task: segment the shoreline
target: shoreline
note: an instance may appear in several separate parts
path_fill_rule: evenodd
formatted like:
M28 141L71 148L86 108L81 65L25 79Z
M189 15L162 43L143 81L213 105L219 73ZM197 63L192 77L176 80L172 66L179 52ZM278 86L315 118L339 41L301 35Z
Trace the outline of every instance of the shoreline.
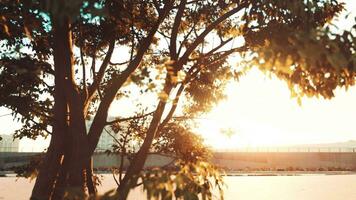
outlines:
M225 171L227 172L222 172L222 176L228 176L226 177L232 176L236 176L236 177L240 176L244 177L251 176L313 176L317 175L318 176L323 175L327 176L334 175L356 175L356 171ZM17 177L15 173L12 171L0 171L0 178L13 177ZM110 172L100 171L95 174L102 175L111 174ZM24 178L19 176L18 178Z
M356 175L356 171L231 171L229 172L225 172L225 176L308 176L319 175L317 176L324 175Z

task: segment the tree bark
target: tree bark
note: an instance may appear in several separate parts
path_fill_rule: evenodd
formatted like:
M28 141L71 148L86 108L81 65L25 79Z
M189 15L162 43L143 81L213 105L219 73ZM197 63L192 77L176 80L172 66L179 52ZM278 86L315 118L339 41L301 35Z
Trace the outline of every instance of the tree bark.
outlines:
M63 158L63 138L68 129L67 118L67 103L64 90L65 90L65 66L63 62L65 59L65 53L63 48L63 44L65 44L67 38L62 36L65 33L62 26L65 26L65 23L57 23L54 27L54 43L53 47L54 53L55 82L54 100L53 117L54 118L53 125L53 130L50 144L47 152L43 161L32 192L31 199L41 200L44 199L50 199L53 192L54 187Z
M32 193L32 199L50 199L54 189L55 183L58 178L58 193L55 194L56 198L61 196L63 188L59 187L67 185L72 192L79 188L79 192L84 192L85 184L85 166L88 161L88 147L85 123L83 100L76 86L74 79L74 68L72 42L72 37L70 29L70 23L68 17L63 17L53 19L54 38L53 43L53 49L55 73L54 118L53 134L51 139L51 143L39 175ZM62 142L66 139L70 140L72 148L66 155L65 159L66 163L62 168L59 180L58 177L59 170L63 160L64 149L70 148L66 144Z
M119 195L119 200L126 200L130 191L136 184L138 179L137 175L141 172L143 168L149 152L151 146L161 120L166 104L166 100L163 99L159 102L155 112L153 118L147 131L145 139L139 151L137 152L129 166L124 177L119 186L117 190ZM169 95L173 87L171 83L170 75L167 75L167 79L165 84L165 88L162 90L168 95Z
M68 166L69 158L65 153L62 164L57 180L52 194L51 197L52 200L62 200L64 196L66 187L67 187L67 182Z
M89 195L94 196L96 195L97 191L95 184L93 180L93 159L91 158L86 167L86 182L89 194Z
M44 200L49 199L52 194L52 193L61 164L62 158L62 151L60 138L55 138L60 136L55 136L55 134L60 134L56 131L53 131L53 136L52 136L49 148L41 165L39 173L36 179L36 181L34 187L32 191L31 200Z
M68 114L69 118L68 133L70 136L72 146L70 154L68 172L68 189L74 193L74 195L78 195L82 196L85 192L85 171L87 163L90 161L90 157L88 153L88 143L86 127L85 120L85 112L86 114L84 103L86 99L81 94L78 87L75 82L74 61L73 51L72 36L70 29L69 19L65 18L64 22L61 23L65 25L61 31L59 31L64 38L66 42L63 44L62 49L64 55L63 66L65 66L65 90L64 90L67 102L68 102Z
M82 101L80 93L76 89L71 81L68 81L68 90L67 90L69 98L68 98L70 114L69 112L70 119L69 122L69 133L71 136L73 148L72 148L68 171L68 185L71 190L75 190L75 192L84 193L86 184L85 183L86 175L85 177L85 172L87 165L90 161L90 158L88 150L88 144L86 128L85 124L84 109L83 101Z
M55 185L53 193L51 197L52 200L59 200L63 199L66 187L67 187L68 172L68 168L69 164L70 156L72 149L73 145L72 145L70 136L67 131L64 135L63 151L64 151L62 163L60 171L58 176L57 181Z

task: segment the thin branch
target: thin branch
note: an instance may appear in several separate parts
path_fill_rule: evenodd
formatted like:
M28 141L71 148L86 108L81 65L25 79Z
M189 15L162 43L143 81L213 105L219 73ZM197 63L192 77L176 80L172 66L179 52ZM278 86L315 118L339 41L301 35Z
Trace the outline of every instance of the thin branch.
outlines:
M124 142L122 146L122 152L120 156L120 160L119 173L119 180L121 184L123 172L124 161L124 158L126 154L126 148L125 148L127 136L126 138L125 136L124 141Z
M166 38L170 39L171 37L165 34L164 32L157 30L157 33L161 34L164 38Z
M124 162L123 164L124 160L124 155L122 152L120 159L119 174L119 181L121 184L123 172L123 168Z
M110 133L106 128L104 128L105 132L115 140L115 142L120 143L118 139L117 141L117 138Z
M158 128L158 131L162 130L162 128L170 121L173 116L174 112L175 112L181 95L184 90L184 85L182 82L177 92L174 100L173 101L172 106L169 112L165 118L161 123Z
M45 114L42 112L37 111L35 110L31 110L31 112L35 113L35 114L48 119L49 120L53 120L54 118Z
M213 54L211 55L215 55L222 54L221 56L226 57L231 54L233 53L247 51L249 48L246 46L242 46L240 47L232 48L232 49L224 51L220 51Z
M109 47L105 57L102 63L96 76L95 78L94 76L94 80L92 84L89 88L88 95L89 98L92 97L96 90L98 90L98 86L99 86L103 78L107 67L111 59L115 46L115 40L113 40L109 43ZM95 65L94 68L94 72L93 73L95 74Z
M82 47L80 47L80 54L82 66L82 70L83 86L83 90L86 94L87 93L87 89L86 78L86 69L84 57L82 49Z
M100 136L102 129L106 124L107 112L118 91L124 84L133 72L137 69L141 62L144 55L149 48L151 44L155 34L163 20L165 19L172 7L172 3L168 3L170 4L165 4L157 20L154 24L152 28L147 35L142 41L137 51L136 55L123 72L113 77L105 90L105 95L101 102L99 106L91 127L88 134L90 147L89 148L89 152L94 152L95 148Z
M95 53L92 55L92 59L91 68L93 80L97 79L96 78L95 65L96 67L96 57Z
M130 63L133 59L134 52L135 46L135 39L136 38L132 37L131 46L130 57L129 61ZM131 31L132 35L133 35L135 34L134 29L133 19L132 21L131 19L132 24L131 25L131 29L130 27Z
M29 120L35 124L35 125L40 126L42 127L43 125L39 123L32 119L27 119ZM47 129L43 127L43 129L41 130L43 130L49 134L50 135L52 135L52 132L48 131Z
M112 169L112 173L115 183L116 181L117 186L121 185L120 184L117 180L115 176L115 169Z
M157 33L161 34L163 37L163 38L165 41L167 45L168 47L169 45L169 40L167 40L171 38L170 37L165 35L164 33L158 30L157 29Z
M197 117L183 116L173 116L175 117L171 117L176 120L180 120L195 119L200 119L209 120L209 118L203 118Z
M196 63L195 65L190 68L188 72L188 76L185 79L181 84L177 92L171 108L165 119L163 120L158 129L161 130L169 121L173 116L174 113L176 109L181 95L184 90L184 87L186 83L190 82L192 77L194 78L199 72L202 69L200 68L194 72L192 71L199 66L199 63ZM207 66L210 66L220 60L226 57L237 50L238 49L240 50L240 48L235 48L236 49L232 49L229 51L224 52L225 54L221 56L217 59L208 64ZM224 42L223 42L215 48L210 51L203 56L208 56L212 54L223 46L230 41L231 41L232 38L231 38Z
M214 48L207 53L203 54L203 57L200 57L197 59L201 59L207 57L211 55L218 50L228 43L234 39L232 38L227 39L226 41L222 41L219 45ZM191 62L191 59L190 60Z
M245 3L227 12L221 16L216 20L207 26L207 27L194 41L187 49L183 55L179 60L177 66L178 69L176 70L180 70L187 61L192 52L196 49L197 46L203 42L205 37L218 25L231 16L235 14L243 8L246 4Z
M0 116L1 117L3 117L8 116L13 114L13 112L9 113L1 115Z
M193 0L188 2L187 1L186 5L192 4L198 2L202 0ZM174 6L173 9L176 9L180 6Z
M157 0L153 0L153 3L158 13L162 12L161 11L161 9L159 3L158 4Z
M243 47L231 49L227 51L224 51L213 54L219 54L223 53L216 59L204 65L206 66L203 67L207 68L215 64L221 60L227 57L233 53L235 52L247 50L247 47L243 46ZM196 75L201 71L202 67L199 68L189 76L186 76L191 80L186 79L187 83L190 82L194 81L197 77Z
M189 32L185 35L183 39L180 43L181 44L178 50L177 55L181 55L180 54L183 48L184 44L187 40L191 33L194 31L195 27L195 21L192 27Z
M119 63L114 63L110 61L109 64L115 66L128 64L130 61L127 61Z
M137 119L143 118L153 114L155 112L151 112L141 115L132 117L124 118L119 118L115 120L107 122L106 121L106 125L108 125L120 122L132 120Z
M179 56L182 50L183 46L183 45L187 40L190 35L195 29L195 28L197 21L194 21L192 26L190 30L188 32L184 37L182 41L180 42L181 44L178 50L177 55ZM197 9L197 4L194 9L195 9L194 11L198 10Z
M97 89L98 95L100 100L102 101L103 97L102 93L100 89L100 87L98 84Z
M143 184L143 182L139 182L141 183L138 183L134 186L137 187Z
M198 70L191 74L186 77L186 78L181 84L177 92L171 108L169 112L158 128L159 131L171 120L176 109L181 95L184 90L185 83L186 83L190 82L194 80L201 69L200 67ZM222 52L225 53L218 58L212 61L206 65L206 67L210 66L214 64L222 59L226 58L229 55L236 51L237 49L239 50L242 48L235 48L228 51ZM194 66L199 66L199 64L197 64L195 65L190 68L188 73L193 71L193 70L195 67ZM207 54L212 54L210 53L214 52L212 51ZM214 51L217 50L218 49L217 47ZM224 46L222 45L224 44L220 45L218 46ZM227 43L226 41L225 45Z
M177 13L175 17L171 33L170 44L170 55L171 59L175 60L178 58L177 51L177 44L176 46L177 41L177 37L179 29L186 4L187 0L182 0L180 3Z
M86 76L86 69L84 57L82 46L84 45L84 40L82 44L79 44L80 48L80 55L82 66L82 71L83 85L83 89L85 97L86 98L87 98L88 90L87 91ZM83 38L82 29L81 23L80 25L79 23L80 37Z

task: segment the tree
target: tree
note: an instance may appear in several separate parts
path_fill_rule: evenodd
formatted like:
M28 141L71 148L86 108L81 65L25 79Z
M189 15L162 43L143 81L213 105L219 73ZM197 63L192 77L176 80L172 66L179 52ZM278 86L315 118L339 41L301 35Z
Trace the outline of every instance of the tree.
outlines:
M277 75L290 83L292 90L299 86L301 94L320 94L327 98L337 85L348 86L354 83L355 48L354 32L348 32L341 35L332 33L326 24L343 9L343 5L334 0L307 1L259 0L202 1L144 0L66 1L9 1L1 1L1 41L3 50L0 63L1 105L11 109L15 117L22 121L24 125L15 136L34 138L41 135L51 134L51 141L35 184L32 194L32 199L59 199L63 197L64 190L69 187L83 191L86 187L91 195L95 193L92 177L91 158L104 127L125 120L122 116L113 122L107 122L109 107L115 99L130 96L129 87L139 87L142 93L159 91L156 103L152 103L155 107L144 130L140 149L135 153L118 189L119 199L126 199L130 189L136 185L138 178L155 138L168 127L180 128L172 124L172 119L179 105L183 108L184 118L191 118L209 110L215 103L224 97L223 92L224 86L229 78L238 78L243 70L228 63L229 56L238 54L249 64L258 66ZM128 55L123 62L113 62L113 55ZM232 45L235 37L244 37L244 43ZM88 131L85 124L86 118L92 118L92 123ZM322 49L318 54L314 49Z

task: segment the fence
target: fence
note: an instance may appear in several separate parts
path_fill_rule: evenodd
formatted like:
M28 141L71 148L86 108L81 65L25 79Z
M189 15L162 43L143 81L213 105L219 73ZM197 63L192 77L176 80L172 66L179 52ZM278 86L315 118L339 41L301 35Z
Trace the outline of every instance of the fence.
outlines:
M349 147L303 147L251 147L241 148L221 149L213 149L214 152L356 152L356 146L355 148Z
M356 146L355 148L347 147L348 148L342 147L343 148L335 147L300 147L251 147L247 148L240 148L218 149L212 149L213 152L331 152L329 153L336 152L352 152L356 153ZM17 147L0 147L0 152L44 152L33 148L29 150L29 149L24 150ZM104 152L107 150L105 149L96 149L95 152L100 153Z

